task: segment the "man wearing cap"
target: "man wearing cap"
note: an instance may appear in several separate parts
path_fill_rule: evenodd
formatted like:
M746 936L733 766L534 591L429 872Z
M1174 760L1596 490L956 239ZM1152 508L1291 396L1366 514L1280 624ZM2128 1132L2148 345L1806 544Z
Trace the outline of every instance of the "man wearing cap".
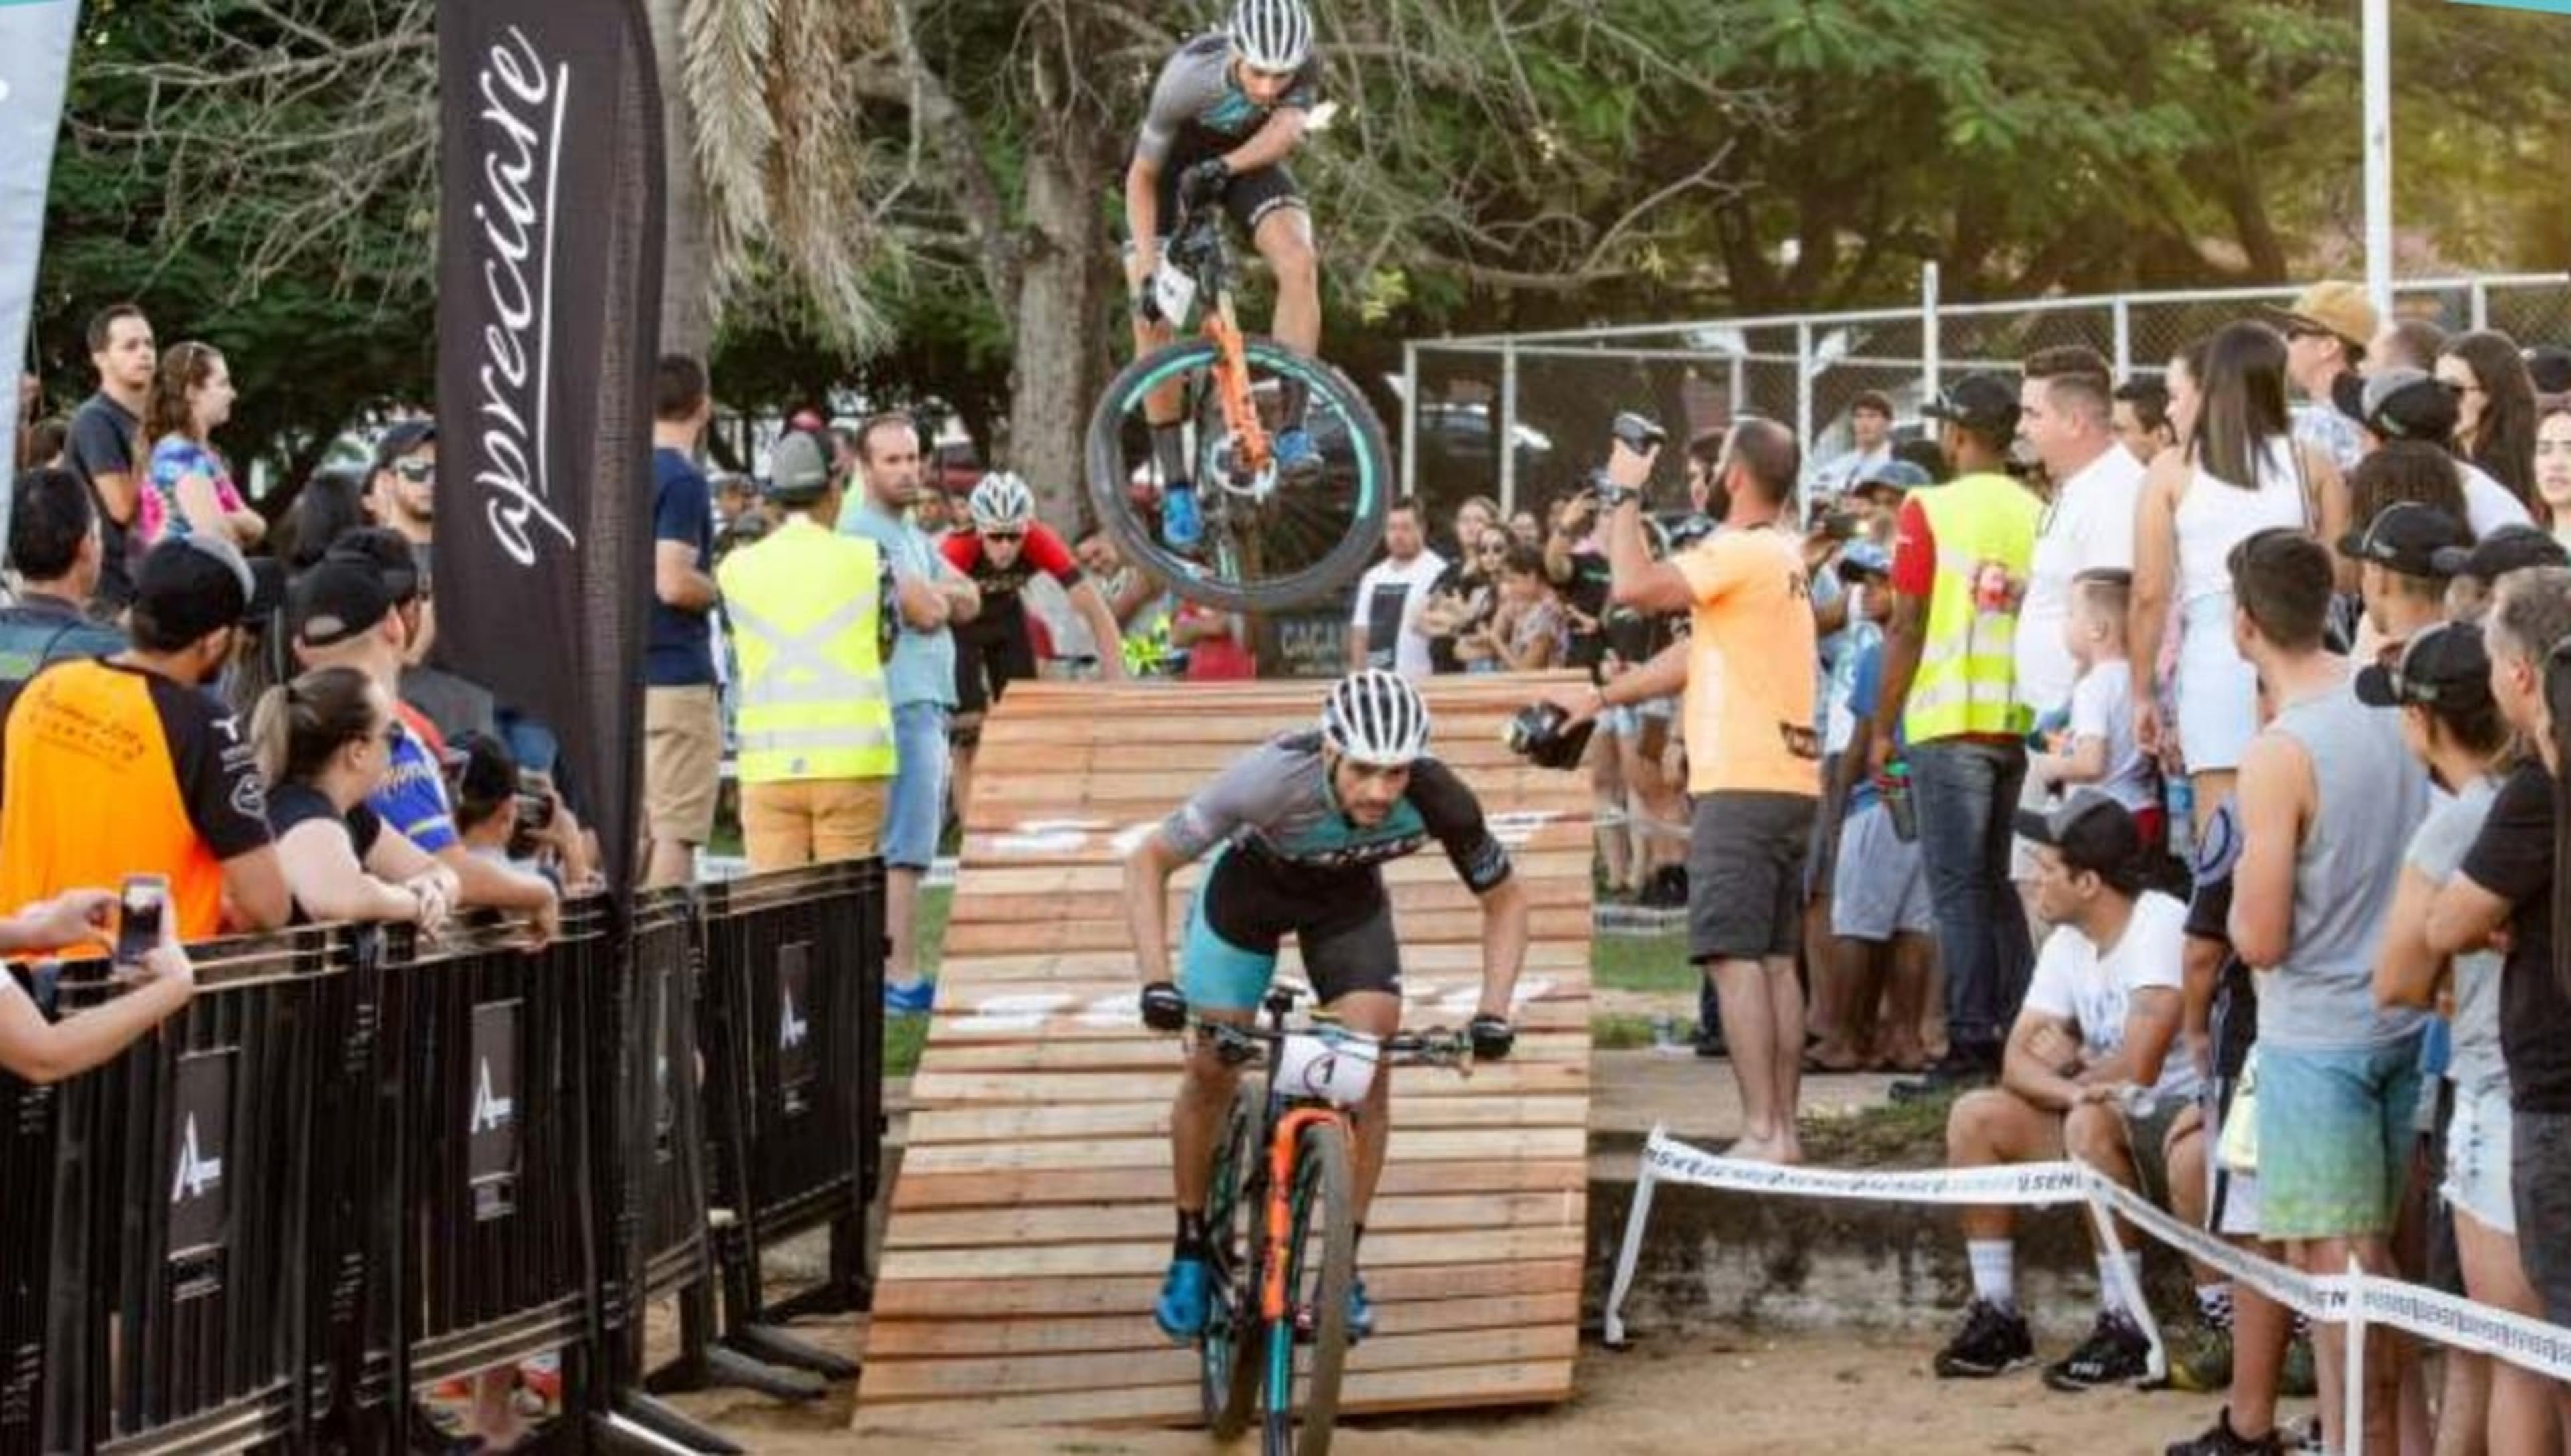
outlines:
M2444 512L2418 502L2398 501L2385 506L2362 531L2350 531L2337 544L2342 558L2359 564L2361 601L2378 650L2397 648L2412 636L2444 620L2447 574L2440 564L2467 544L2466 528Z
M2376 331L2377 313L2361 284L2340 280L2324 280L2304 289L2286 309L2277 310L2271 319L2288 338L2288 374L2307 401L2293 410L2293 436L2326 454L2342 473L2352 469L2363 452L2363 443L2336 404L2342 380L2354 380Z
M2171 1127L2194 1096L2199 1073L2189 1056L2171 1054L2180 1023L2186 907L2169 895L2145 889L2143 836L2132 814L2104 790L2083 787L2048 815L2020 810L2016 830L2032 844L2039 912L2054 925L2009 1036L1999 1086L1970 1092L1955 1102L1947 1119L1948 1166L1975 1168L2055 1161L2069 1154L2159 1205L2169 1204L2168 1138ZM1990 1377L2031 1361L2034 1347L2014 1289L2013 1209L1968 1207L1961 1217L1975 1294L1963 1328L1934 1361L1941 1377ZM2087 1341L2045 1372L2048 1385L2067 1390L2129 1381L2143 1376L2150 1345L2132 1311L2141 1293L2142 1251L2134 1229L2120 1224L2124 1257L2098 1253L2103 1308Z
M2017 691L2017 620L2030 572L2042 505L2002 468L2018 428L2022 400L2017 385L1994 374L1967 374L1926 409L1941 425L1941 444L1958 474L1948 484L1911 493L1900 511L1891 583L1895 606L1887 634L1882 706L1871 731L1869 766L1879 775L1894 756L1896 731L1905 738L1921 843L1937 915L1950 1051L1930 1072L1930 1089L1988 1083L2001 1069L2003 1036L2018 1007L2032 959L2024 908L2010 878L2011 824L2027 770L2024 738L2033 721Z
M2339 385L2339 407L2361 427L2369 451L2394 441L2409 440L2432 444L2452 458L2464 496L2469 530L2477 538L2509 525L2529 524L2532 518L2524 502L2478 466L2456 453L2452 440L2458 416L2455 395L2424 370L2395 366L2376 370L2359 381L2351 376Z
M148 554L138 568L129 649L110 657L58 662L0 698L0 898L23 905L81 887L119 884L130 874L165 876L169 913L180 940L209 939L225 929L269 929L285 923L292 905L265 818L264 789L245 727L205 692L230 663L257 593L252 570L229 542L210 533L173 540ZM70 955L103 953L103 945L48 947Z
M366 801L387 829L400 834L457 874L460 905L518 911L530 917L539 942L550 940L559 926L559 895L551 881L472 854L463 844L453 820L451 802L436 752L416 730L403 733L391 744L389 769ZM361 551L334 550L296 581L289 610L293 654L301 670L346 666L365 673L396 701L409 630L393 584L376 558Z
M2497 583L2510 573L2531 568L2571 566L2571 551L2549 533L2531 525L2504 527L2481 537L2468 548L2449 548L2438 552L2436 567L2449 580L2445 609L2449 620L2478 623L2486 614Z
M2429 805L2429 779L2403 743L2398 722L2358 701L2346 661L2328 652L2323 639L2335 575L2328 550L2302 531L2272 527L2245 538L2230 554L2235 646L2273 696L2277 715L2244 751L2237 782L2242 844L2231 921L2235 950L2260 975L2256 1117L2262 1234L2308 1273L2344 1273L2351 1256L2372 1272L2390 1273L2390 1236L2404 1174L2418 1100L2421 1012L2375 1006L2371 979L2407 844ZM2388 1450L2401 1364L2387 1342L2367 1347L2366 1446ZM2330 1373L2344 1368L2343 1330L2325 1325L2318 1332L2325 1446L2346 1449ZM2235 1338L2240 1360L2264 1368L2283 1353L2285 1329L2245 1324ZM2273 1425L2274 1409L2254 1410L2238 1388L2232 1430L2256 1435Z
M843 495L815 434L784 435L772 452L768 497L784 518L768 536L727 556L717 570L739 667L738 773L746 854L754 872L874 854L880 841L888 785L896 767L892 715L883 663L895 625L887 613L899 594L910 596L913 615L932 613L934 590L916 577L897 581L872 538L833 534Z
M1860 531L1866 538L1889 550L1902 502L1910 491L1934 484L1925 470L1912 462L1895 457L1866 467L1849 486L1844 498L1848 509L1858 517Z

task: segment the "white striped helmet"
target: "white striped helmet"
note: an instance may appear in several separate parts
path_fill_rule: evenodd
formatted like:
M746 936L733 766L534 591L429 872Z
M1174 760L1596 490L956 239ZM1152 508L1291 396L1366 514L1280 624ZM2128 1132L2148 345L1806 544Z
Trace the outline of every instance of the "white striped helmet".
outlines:
M1253 68L1276 74L1293 73L1303 65L1311 48L1313 33L1311 16L1302 0L1238 0L1227 32L1237 54Z
M1032 520L1035 510L1032 494L1021 478L1011 472L992 472L985 475L971 491L968 503L969 514L976 528L998 528L1022 525Z
M1409 764L1425 750L1430 730L1429 714L1415 689L1399 675L1379 669L1365 669L1347 676L1332 687L1323 707L1320 726L1325 742L1345 756L1373 767L1397 767Z

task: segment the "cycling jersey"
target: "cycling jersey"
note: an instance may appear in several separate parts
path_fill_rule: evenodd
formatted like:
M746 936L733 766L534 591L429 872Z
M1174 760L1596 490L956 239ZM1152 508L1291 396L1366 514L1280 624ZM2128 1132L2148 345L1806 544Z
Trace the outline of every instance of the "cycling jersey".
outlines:
M1004 568L989 558L978 533L962 529L943 538L937 546L949 563L972 579L983 598L985 616L996 599L1004 599L1004 605L1015 607L1024 585L1039 572L1051 576L1067 590L1083 579L1083 573L1067 544L1048 525L1031 522L1016 558Z
M990 559L977 532L962 529L943 538L937 547L949 563L972 579L981 594L981 609L973 621L955 626L957 714L977 714L1000 697L1007 683L1036 677L1037 658L1022 589L1038 572L1051 576L1067 590L1084 580L1081 568L1060 536L1042 523L1031 523L1017 556L1005 567Z
M1275 107L1261 107L1238 85L1229 38L1217 32L1189 41L1165 66L1155 88L1135 150L1136 159L1152 164L1158 171L1158 233L1166 239L1176 228L1178 217L1177 181L1195 163L1227 154L1259 130L1278 110L1310 110L1318 101L1319 63L1317 52L1308 56ZM1291 172L1282 164L1232 176L1222 195L1223 208L1245 231L1255 232L1266 216L1280 208L1304 206Z

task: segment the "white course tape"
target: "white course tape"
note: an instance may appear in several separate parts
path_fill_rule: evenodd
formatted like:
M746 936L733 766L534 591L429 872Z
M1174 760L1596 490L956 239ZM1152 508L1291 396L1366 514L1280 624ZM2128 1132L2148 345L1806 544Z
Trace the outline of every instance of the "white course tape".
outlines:
M2087 1203L2095 1225L2115 1253L2112 1213L2147 1233L2312 1319L2358 1329L2374 1323L2509 1362L2554 1381L2571 1382L2571 1329L2364 1271L2315 1276L2231 1245L2177 1218L2076 1160L2004 1168L1904 1171L1859 1171L1776 1166L1721 1158L1670 1138L1656 1127L1642 1152L1632 1207L1604 1314L1604 1337L1612 1347L1627 1342L1621 1313L1638 1261L1656 1183L1664 1181L1739 1192L1927 1205L2003 1205L2029 1207ZM2121 1291L2153 1340L2155 1371L2160 1367L2159 1337L2136 1290ZM2362 1339L2348 1340L2349 1390L2361 1390ZM2361 1427L2350 1421L2344 1434L2349 1456L2360 1456Z

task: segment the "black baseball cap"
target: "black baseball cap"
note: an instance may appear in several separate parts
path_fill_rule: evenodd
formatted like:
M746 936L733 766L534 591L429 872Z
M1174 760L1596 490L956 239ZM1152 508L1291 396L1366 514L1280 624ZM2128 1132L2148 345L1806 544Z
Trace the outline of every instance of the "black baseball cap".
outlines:
M2413 636L2403 647L2396 665L2371 664L2358 672L2353 687L2359 700L2373 709L2409 706L2462 710L2490 703L2490 663L2481 629L2469 623L2438 623Z
M436 429L433 419L408 419L396 423L389 427L377 441L368 474L387 470L398 460L435 439Z
M2525 349L2523 357L2536 393L2552 395L2571 393L2571 349L2560 345L2542 345Z
M2350 410L2343 390L2333 389L2336 406L2379 438L2419 440L2444 445L2451 439L2459 416L2459 405L2454 393L2428 373L2416 368L2399 366L2382 369L2363 378L2356 391L2356 408Z
M235 626L256 619L260 599L258 576L229 540L205 532L166 539L145 555L136 571L134 610L149 617L172 639L193 642L227 626Z
M2513 523L2495 528L2468 547L2457 546L2438 551L2436 565L2439 576L2469 578L2486 585L2511 572L2527 568L2571 565L2571 552L2547 532L2530 525Z
M2439 569L2444 554L2467 545L2471 538L2467 528L2444 512L2415 501L2397 501L2384 506L2362 531L2350 529L2337 542L2339 553L2348 560L2372 563L2403 576L2436 579L2451 577L2453 572Z
M393 611L397 602L379 567L361 556L341 554L335 550L295 582L290 618L295 640L307 648L325 648L348 642L379 626Z
M2070 869L2094 873L2112 887L2131 895L2143 887L2143 836L2133 813L2107 792L2093 787L2079 789L2047 813L2021 808L2014 815L2015 832L2034 843L2057 849Z
M334 538L324 558L371 564L380 575L395 605L406 605L422 595L423 582L416 555L409 540L389 527L353 527Z
M1999 433L2003 438L2013 435L2021 415L2020 391L2016 384L1994 373L1976 372L1963 376L1923 407L1922 412L1926 417L1951 421L1979 431Z

